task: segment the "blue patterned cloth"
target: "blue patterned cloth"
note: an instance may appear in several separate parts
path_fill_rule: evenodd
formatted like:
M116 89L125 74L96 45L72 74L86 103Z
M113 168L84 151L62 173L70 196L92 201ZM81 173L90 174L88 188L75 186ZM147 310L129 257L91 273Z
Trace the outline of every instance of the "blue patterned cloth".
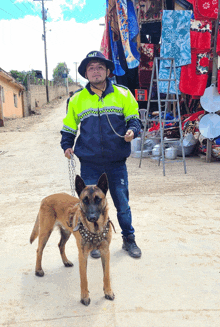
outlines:
M178 92L180 95L179 86L181 66L190 64L191 62L190 32L190 28L191 10L164 10L162 18L162 28L161 51L160 56L163 58L175 58L176 75ZM159 78L168 79L169 77L171 61L169 60L160 60ZM159 87L160 93L167 93L168 86L168 82L159 82ZM173 80L170 84L170 88L169 93L176 94L175 82ZM174 78L174 73L172 70L171 78Z

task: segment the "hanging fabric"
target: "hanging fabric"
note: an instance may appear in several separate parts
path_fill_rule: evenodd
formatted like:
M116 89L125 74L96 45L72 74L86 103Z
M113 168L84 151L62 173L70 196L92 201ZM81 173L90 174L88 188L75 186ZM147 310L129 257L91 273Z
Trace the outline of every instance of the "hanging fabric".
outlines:
M212 24L204 21L199 21L191 18L190 37L191 35L191 56L192 60L191 64L182 67L181 70L180 82L179 87L181 92L194 96L199 97L203 95L207 84L209 68L209 53L211 50L211 40Z
M181 75L179 87L181 92L191 95L196 96L202 96L204 93L207 83L208 78L209 62L209 53L205 52L204 53L200 53L199 54L197 50L192 50L191 57L192 61L191 64L182 67L181 71Z
M116 8L116 0L106 0L107 15L108 27L109 37L110 41L111 53L112 61L114 62L115 68L113 72L113 74L117 76L121 76L125 74L125 70L122 68L121 63L123 63L123 50L121 44L120 37L118 41L114 41L113 38L113 33L111 27L111 22L109 19L114 16L113 14L114 2L115 4L115 10ZM109 1L111 2L110 7L109 5Z
M205 20L209 21L216 20L218 16L218 1L216 0L192 0L190 2L193 4L193 8L194 16L196 20Z
M161 22L162 18L162 11L166 9L164 0L139 0L139 11L138 20L141 24L145 23L156 22Z
M105 27L101 44L100 50L107 59L112 60L111 47L110 39L109 34L109 17L106 13L105 20Z
M164 10L162 20L162 32L161 49L160 56L163 58L175 58L176 74L176 79L178 90L179 86L180 74L181 66L186 65L191 63L190 34L190 25L191 11L187 10L181 10L177 11L169 10ZM170 61L160 60L159 79L169 79L170 67ZM161 93L167 93L168 89L168 82L159 81L159 89ZM170 94L176 94L175 82L171 80L170 85ZM174 73L172 70L171 78L174 79Z
M139 78L139 82L140 88L149 88L151 79L153 65L154 57L157 56L155 57L159 56L158 46L153 44L149 44L141 43L141 53L140 64L138 68Z
M137 20L133 6L133 2L131 0L125 1L127 0L116 0L116 5L119 25L121 40L123 47L126 60L128 68L136 68L139 64L140 56L139 49L137 49L138 45L137 40L134 38L138 37L139 31Z
M191 19L190 26L190 34L191 44L191 48L196 49L200 51L210 51L211 47L211 38L212 28L212 24L211 22L195 20L196 19Z
M110 23L110 25L112 33L112 37L113 41L118 41L120 37L120 33L119 28L118 19L116 5L116 0L108 0L108 10L107 12L108 20Z

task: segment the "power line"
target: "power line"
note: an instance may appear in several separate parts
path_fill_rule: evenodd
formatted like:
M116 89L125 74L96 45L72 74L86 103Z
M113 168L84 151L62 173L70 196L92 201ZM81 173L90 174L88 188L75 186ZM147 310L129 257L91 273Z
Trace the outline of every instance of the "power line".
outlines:
M24 12L13 2L11 1L13 0L10 0L12 4L16 6L17 10L18 8L23 14Z
M32 7L32 11L33 9L36 13L34 5L29 1L28 0L28 4Z
M28 10L27 6L22 2L21 4Z
M1 7L0 10L4 11L4 12L14 18L14 16L13 16L9 13L3 9Z

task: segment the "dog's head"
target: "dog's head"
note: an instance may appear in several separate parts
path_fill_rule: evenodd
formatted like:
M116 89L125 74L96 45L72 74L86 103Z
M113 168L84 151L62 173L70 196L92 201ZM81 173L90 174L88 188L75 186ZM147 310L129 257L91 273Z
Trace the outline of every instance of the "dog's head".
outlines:
M92 185L86 186L82 178L78 175L76 176L75 183L75 188L80 200L80 203L81 209L84 214L89 222L93 222L93 223L97 222L101 214L104 214L107 204L106 198L106 194L108 190L108 183L106 173L102 174L98 181L97 185Z

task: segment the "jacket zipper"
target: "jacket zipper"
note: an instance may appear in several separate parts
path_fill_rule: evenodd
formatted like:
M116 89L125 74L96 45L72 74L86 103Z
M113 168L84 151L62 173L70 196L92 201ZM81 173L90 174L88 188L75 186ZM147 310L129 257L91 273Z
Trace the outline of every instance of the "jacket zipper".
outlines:
M101 124L100 109L98 104L98 113L99 121L100 131L101 145L102 155L104 158L103 151L104 153L103 142L102 128ZM103 105L103 98L101 98L103 97L99 98L98 102L101 101Z

